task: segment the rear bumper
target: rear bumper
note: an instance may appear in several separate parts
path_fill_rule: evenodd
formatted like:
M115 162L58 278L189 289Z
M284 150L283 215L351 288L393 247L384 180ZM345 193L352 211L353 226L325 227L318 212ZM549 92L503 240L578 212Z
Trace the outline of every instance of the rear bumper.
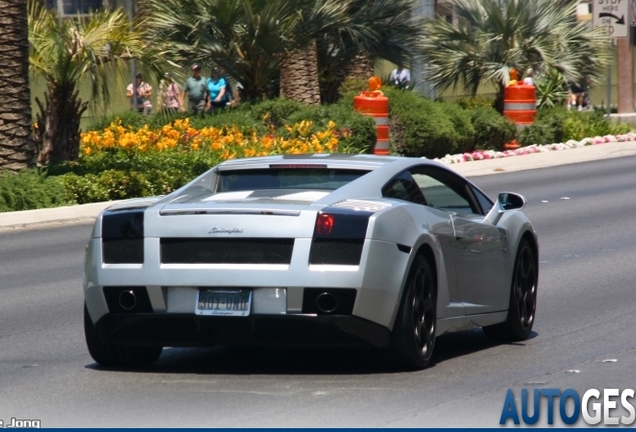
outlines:
M364 319L353 316L319 316L297 315L274 316L268 315L253 315L246 317L229 317L199 316L191 314L152 313L120 314L109 313L103 316L95 323L99 336L103 342L126 345L177 346L249 345L313 347L337 346L356 347L388 347L390 335L389 329Z
M296 239L290 265L210 264L161 264L159 239L146 237L144 241L144 264L103 264L101 239L97 238L90 241L86 259L84 286L84 293L90 315L96 321L107 313L116 311L109 310L102 291L102 287L146 286L154 313L193 313L198 288L247 288L255 290L263 288L284 288L287 294L286 315L300 314L303 309L304 291L308 288L355 289L357 293L352 315L371 321L388 328L392 327L410 255L400 250L395 243L367 239L363 248L360 265L309 265L311 239Z

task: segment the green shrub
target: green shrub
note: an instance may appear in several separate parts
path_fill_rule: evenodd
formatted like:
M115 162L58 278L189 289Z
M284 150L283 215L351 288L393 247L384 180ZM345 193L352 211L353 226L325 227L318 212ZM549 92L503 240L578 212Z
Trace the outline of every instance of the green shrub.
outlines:
M99 118L88 125L87 130L102 130L106 128L117 119L119 119L124 127L131 127L136 130L148 123L149 119L153 118L157 115L149 116L144 116L144 115L132 110L126 110Z
M634 130L633 126L629 124L620 122L616 123L610 122L610 130L609 134L614 135L625 134Z
M66 189L67 197L74 200L79 204L108 201L110 198L110 194L107 188L97 182L98 175L94 174L86 174L81 176L74 173L68 173L58 177Z
M73 173L79 175L98 174L108 170L135 171L146 174L152 184L159 182L166 175L173 172L180 173L177 177L190 179L202 173L219 162L219 155L211 151L185 152L167 150L162 152L135 153L127 154L121 151L105 151L89 155L82 155L79 161L70 162L50 167L50 174L61 175L68 173ZM151 175L158 178L156 182L152 179Z
M453 150L454 153L460 153L475 151L475 129L473 125L470 111L466 110L456 103L437 102L441 109L446 114L453 125L455 135L455 144Z
M526 127L519 132L518 137L518 143L522 146L527 146L535 144L548 144L556 142L553 137L554 135L554 130L549 124L535 123Z
M0 212L26 210L42 208L56 207L66 205L70 205L75 203L72 199L68 199L63 185L57 178L44 175L39 173L33 169L22 170L18 174L7 171L0 171Z
M226 108L211 115L192 117L190 119L190 123L193 128L198 129L202 129L206 127L213 127L218 128L231 125L236 126L243 132L254 130L261 134L266 132L267 126L263 121L256 118L253 113L246 109L230 108Z
M536 87L536 93L537 105L539 109L563 106L568 98L569 90L567 85L561 73L556 70L552 69L550 71L535 83Z
M494 108L495 100L491 98L487 98L482 96L473 96L469 97L464 97L457 100L456 103L461 107L468 110L471 110L475 108L480 107Z
M563 142L570 140L581 140L587 137L602 136L612 134L626 133L631 129L628 125L614 124L604 118L603 113L594 111L582 111L568 110L562 106L548 109L539 109L536 122L525 128L519 135L519 143L524 146L535 144L545 144Z
M389 122L392 145L395 151L402 155L418 157L424 156L430 158L442 157L449 153L453 153L457 147L458 134L454 129L453 123L440 104L410 91L403 91L398 89L386 88L384 93L389 99L389 106L390 118Z
M192 169L183 170L173 167L159 169L153 168L142 171L115 169L110 169L97 173L89 173L81 175L71 172L59 176L59 180L64 186L68 197L80 204L94 202L125 199L146 196L154 196L167 194L182 186L212 166L207 166L196 174Z
M570 111L564 122L564 135L563 140L566 141L571 139L578 140L588 137L625 133L631 129L628 125L622 124L615 124L605 119L602 113L598 112L586 112Z
M375 120L371 117L359 113L353 110L353 107L338 104L327 107L328 114L336 124L339 136L339 140L338 153L370 153L374 149L377 138L377 134Z
M343 103L352 106L353 98L358 95L363 91L369 90L368 80L360 78L346 78L343 82L338 91L341 96L339 103Z
M289 118L298 111L304 110L308 110L311 108L299 102L283 98L276 98L278 99L267 100L256 104L251 107L251 113L254 118L264 123L268 126L278 129L289 123Z
M505 144L513 140L516 135L516 125L491 107L481 106L477 106L469 110L473 127L475 131L475 148L479 150L503 150Z

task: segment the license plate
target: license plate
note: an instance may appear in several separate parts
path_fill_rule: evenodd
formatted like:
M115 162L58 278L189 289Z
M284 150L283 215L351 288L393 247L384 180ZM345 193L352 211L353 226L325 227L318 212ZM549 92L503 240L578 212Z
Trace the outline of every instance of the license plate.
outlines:
M251 307L252 291L247 289L215 289L199 288L196 306L196 314L201 315L228 316L245 316L249 315Z

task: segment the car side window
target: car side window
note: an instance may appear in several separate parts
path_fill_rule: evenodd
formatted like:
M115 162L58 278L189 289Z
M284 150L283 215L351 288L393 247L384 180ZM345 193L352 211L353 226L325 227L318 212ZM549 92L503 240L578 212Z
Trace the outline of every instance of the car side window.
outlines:
M474 188L471 188L481 207L485 215L492 207L493 206L493 202L484 194L480 191Z
M393 178L390 182L386 184L382 190L383 197L394 198L419 204L427 205L427 202L421 190L416 182L409 172L406 171Z
M464 179L451 173L437 167L425 166L411 168L411 174L418 187L424 195L429 206L443 210L448 211L464 213L483 214L481 207L470 192L470 188Z

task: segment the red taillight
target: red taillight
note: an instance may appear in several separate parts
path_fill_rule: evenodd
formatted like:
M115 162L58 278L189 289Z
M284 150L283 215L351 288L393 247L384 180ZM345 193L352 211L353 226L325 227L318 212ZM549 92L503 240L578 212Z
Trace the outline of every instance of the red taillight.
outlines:
M330 235L333 231L335 219L334 216L327 214L319 214L317 218L315 230L315 235Z

